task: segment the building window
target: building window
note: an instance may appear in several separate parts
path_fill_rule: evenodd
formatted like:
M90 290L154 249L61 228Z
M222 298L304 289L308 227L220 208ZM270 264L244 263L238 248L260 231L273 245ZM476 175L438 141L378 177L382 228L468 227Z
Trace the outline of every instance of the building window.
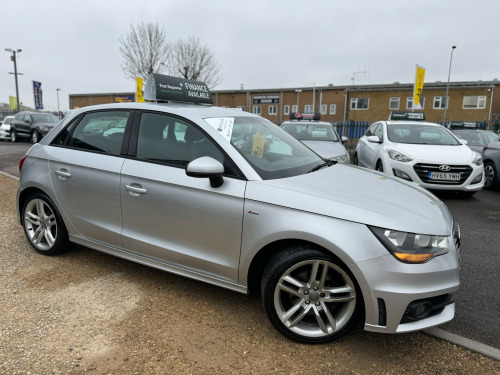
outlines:
M414 109L413 106L413 97L407 97L407 101L406 108L407 109L409 110ZM420 97L420 104L421 108L419 109L424 109L425 105L425 97Z
M253 106L253 114L261 115L261 106Z
M326 104L322 104L321 107L321 113L322 115L326 115L327 113L327 106Z
M336 104L331 104L330 107L330 114L335 114L336 112Z
M245 106L237 106L237 109L243 111L245 111Z
M276 115L277 113L277 106L273 105L268 107L268 111L269 115Z
M290 107L289 105L285 105L284 108L284 115L289 115L290 113Z
M390 98L389 109L394 110L398 110L400 106L400 98L398 97L392 97Z
M297 105L293 105L292 108L292 112L294 113L298 112L298 108Z
M351 109L354 110L367 110L369 107L369 98L352 98L351 101Z
M486 107L486 96L464 96L463 101L463 109L485 109Z
M304 108L304 113L313 113L313 106L311 105L305 105Z
M448 107L446 101L447 103L446 98L445 96L438 96L434 97L434 103L433 108L436 109L443 109Z

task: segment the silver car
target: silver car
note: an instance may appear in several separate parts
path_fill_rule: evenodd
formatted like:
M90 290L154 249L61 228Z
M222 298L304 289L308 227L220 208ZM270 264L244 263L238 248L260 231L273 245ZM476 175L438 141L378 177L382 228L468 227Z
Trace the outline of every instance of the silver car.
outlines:
M243 293L260 292L268 320L285 336L306 343L319 343L333 340L348 332L361 320L365 330L389 333L414 331L447 322L454 317L454 296L459 286L460 232L446 206L432 194L412 184L372 171L324 160L282 129L261 117L237 110L204 105L164 103L121 103L88 107L75 111L28 151L20 164L21 174L17 200L19 219L29 244L42 255L55 255L67 250L71 242L139 263ZM113 131L122 121L126 122L125 131Z
M325 159L329 159L333 161L350 164L350 158L349 154L344 146L344 142L348 141L347 136L339 137L333 125L327 122L321 121L285 121L281 126L285 131L292 135Z

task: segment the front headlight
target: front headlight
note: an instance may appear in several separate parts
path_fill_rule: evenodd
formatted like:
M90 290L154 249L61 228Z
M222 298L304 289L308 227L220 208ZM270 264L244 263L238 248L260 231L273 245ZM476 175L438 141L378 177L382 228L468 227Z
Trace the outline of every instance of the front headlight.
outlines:
M437 256L448 253L450 248L449 236L443 236L420 234L397 231L376 227L368 227L393 256L401 262L414 264L427 262Z
M332 157L330 160L343 163L346 163L347 159L347 155L342 155L340 156Z
M50 127L46 126L40 126L40 130L44 132L48 132L50 129Z
M413 160L412 158L398 151L391 149L387 149L388 154L391 159L402 162L409 162Z
M476 152L474 157L472 161L472 165L473 164L477 166L479 166L483 164L482 158L480 154Z

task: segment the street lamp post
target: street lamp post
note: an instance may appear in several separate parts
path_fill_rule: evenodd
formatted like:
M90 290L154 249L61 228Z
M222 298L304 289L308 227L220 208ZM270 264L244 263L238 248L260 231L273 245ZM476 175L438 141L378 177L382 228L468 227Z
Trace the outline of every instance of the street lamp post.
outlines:
M17 64L16 53L19 53L23 50L20 49L14 50L10 48L5 48L5 51L10 52L12 52L11 61L15 62L14 63L14 73L9 73L15 75L16 96L17 104L17 110L19 113L20 109L19 95L18 86L18 81L17 76L23 74L17 72Z
M448 101L449 88L450 78L452 62L453 52L456 47L457 46L452 46L451 54L450 58L449 73L448 77L446 93L445 100L445 105L443 119L443 126L446 126L446 115L449 99Z
M56 88L57 98L57 102L58 114L58 116L60 111L59 107L60 109L59 104L59 94L60 88Z
M300 89L296 89L295 91L297 94L297 112L300 112L299 107L299 99L300 93L303 91Z

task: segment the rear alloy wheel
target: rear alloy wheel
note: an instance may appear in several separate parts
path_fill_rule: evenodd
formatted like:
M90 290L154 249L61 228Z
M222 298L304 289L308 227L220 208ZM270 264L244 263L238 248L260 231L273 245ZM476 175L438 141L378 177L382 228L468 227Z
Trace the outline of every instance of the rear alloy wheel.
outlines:
M376 166L376 168L375 169L380 172L384 172L383 164L382 164L381 160L378 160Z
M498 177L496 172L495 165L491 162L486 162L484 165L485 181L484 188L487 189L492 189L498 182Z
M13 130L12 129L10 136L11 143L12 142L16 142L17 140L17 133Z
M34 130L32 133L32 143L36 144L37 143L39 142L39 135L38 131Z
M23 225L25 234L31 246L38 252L45 255L54 255L62 253L66 250L68 243L68 234L61 217L57 209L53 203L46 195L40 193L29 196L24 205L23 212Z
M359 163L357 153L355 153L354 156L353 164L355 165L359 165Z
M351 330L359 318L361 295L353 277L346 269L332 258L314 249L297 247L283 252L271 260L264 271L262 282L262 299L268 317L277 330L287 337L305 343L322 343L335 340Z

